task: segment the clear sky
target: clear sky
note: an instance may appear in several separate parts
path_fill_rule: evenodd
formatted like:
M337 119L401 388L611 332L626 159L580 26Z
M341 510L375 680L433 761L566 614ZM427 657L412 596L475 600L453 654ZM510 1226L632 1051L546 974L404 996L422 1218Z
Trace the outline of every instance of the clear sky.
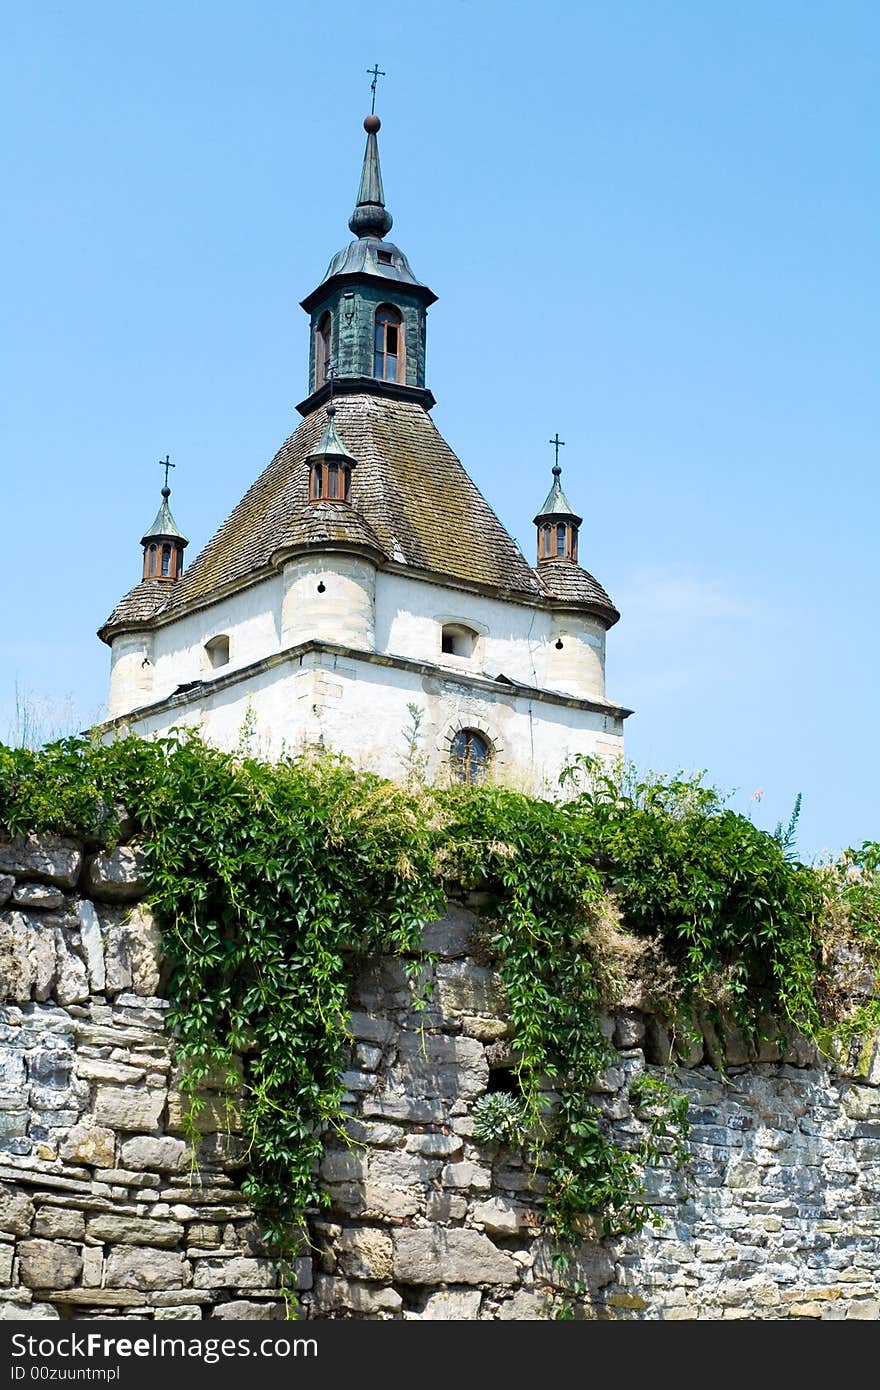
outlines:
M429 315L428 373L438 425L529 558L535 553L532 519L550 484L550 436L561 433L564 488L584 517L580 561L605 584L624 616L608 637L608 694L631 708L626 751L644 769L702 768L763 826L787 819L797 792L805 797L798 846L808 857L880 835L877 705L878 170L880 9L874 0L544 0L351 3L41 0L6 7L0 69L4 159L2 392L3 564L0 574L0 738L9 736L17 689L48 726L92 721L105 700L110 653L94 631L140 574L139 538L159 505L160 455L175 461L173 509L196 554L294 427L306 389L307 319L298 306L345 241L359 175L371 64L380 61L380 148L393 237L440 299Z

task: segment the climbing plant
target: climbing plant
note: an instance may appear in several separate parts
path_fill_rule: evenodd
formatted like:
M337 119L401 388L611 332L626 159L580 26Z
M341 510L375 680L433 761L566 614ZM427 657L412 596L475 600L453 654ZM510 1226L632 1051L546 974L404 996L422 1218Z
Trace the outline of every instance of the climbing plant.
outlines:
M880 952L879 850L868 845L844 862L814 868L795 861L789 834L768 835L734 812L699 778L652 779L583 758L571 766L558 802L488 786L427 789L413 776L404 787L358 771L334 756L287 758L273 765L209 748L192 733L149 742L131 736L109 745L68 738L36 751L0 747L0 828L6 833L57 830L112 844L123 807L140 828L152 904L163 929L172 1015L195 1112L200 1081L218 1068L236 1082L244 1058L241 1098L247 1169L245 1189L279 1247L307 1208L324 1200L315 1173L326 1129L340 1123L350 984L359 962L370 953L398 953L415 975L423 923L441 914L449 885L479 888L486 898L484 950L503 980L509 1002L518 1099L476 1117L488 1140L521 1133L546 1176L548 1221L559 1236L575 1240L586 1212L600 1215L607 1230L637 1230L650 1214L639 1183L644 1163L682 1160L686 1120L680 1094L658 1076L639 1083L632 1097L646 1137L639 1149L615 1145L590 1088L613 1057L600 1022L636 969L655 1006L682 1029L706 1009L757 1037L769 1016L826 1044L844 1013L851 1034L875 1018L874 997L847 1014L835 978L828 926L872 961Z

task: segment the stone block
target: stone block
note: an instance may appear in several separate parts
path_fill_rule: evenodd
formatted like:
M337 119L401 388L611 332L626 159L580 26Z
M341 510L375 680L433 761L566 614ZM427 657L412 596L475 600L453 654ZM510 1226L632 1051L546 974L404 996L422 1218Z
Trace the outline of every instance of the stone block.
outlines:
M397 1064L387 1072L389 1089L402 1089L412 1098L432 1098L443 1097L456 1100L467 1100L487 1089L489 1071L484 1049L479 1042L471 1038L441 1034L402 1034L399 1039Z
M147 886L144 874L145 858L144 851L138 846L119 846L111 851L103 851L89 858L86 865L85 880L86 887L91 896L98 900L113 903L123 903L134 902L144 895Z
M372 1227L351 1227L343 1230L335 1243L339 1266L343 1274L351 1278L383 1281L391 1278L393 1265L393 1253L391 1237L386 1231Z
M444 1015L483 1015L500 1016L506 1012L506 993L500 977L495 971L469 961L453 961L436 966L436 1001Z
M393 1187L426 1186L432 1183L440 1172L441 1164L440 1160L429 1160L412 1153L398 1150L376 1150L369 1155L368 1174L369 1180L376 1185Z
M442 1123L448 1116L448 1105L439 1100L417 1099L410 1096L401 1088L395 1087L370 1096L363 1103L362 1112L365 1117L376 1116L417 1124Z
M518 1290L508 1299L501 1303L495 1316L499 1320L547 1320L553 1317L553 1306L550 1298L544 1293L528 1290ZM643 1300L638 1300L640 1306L645 1307Z
M190 1321L201 1320L203 1315L201 1307L196 1304L181 1304L174 1306L154 1308L153 1317L155 1321Z
M54 911L63 907L65 902L65 895L60 889L47 885L23 883L14 888L11 896L13 904L29 911Z
M407 1151L429 1158L449 1158L460 1152L463 1146L463 1139L457 1133L452 1135L441 1133L430 1132L413 1134L407 1138L405 1146Z
M55 973L54 992L59 1004L65 1007L88 999L90 990L87 971L84 961L77 948L74 936L78 937L78 932L73 932L68 926L62 927L56 926L53 931L55 951Z
M28 1077L31 1085L57 1090L66 1090L70 1084L70 1076L74 1053L68 1050L48 1049L41 1049L32 1050L28 1055Z
M140 1088L132 1086L122 1087L98 1084L95 1103L95 1117L98 1123L123 1131L150 1132L158 1128L160 1117L165 1106L166 1094L165 1090Z
M83 1080L104 1082L121 1085L136 1084L144 1080L145 1073L144 1068L131 1066L124 1063L81 1056L77 1060L77 1075Z
M34 1204L27 1194L4 1183L0 1188L0 1231L22 1237L29 1233L34 1216Z
M461 1194L446 1192L432 1192L428 1194L426 1209L426 1217L431 1222L462 1221L467 1213L467 1198Z
M189 1286L191 1282L191 1268L181 1254L164 1249L141 1246L120 1246L110 1251L106 1259L105 1286L106 1290L132 1290L181 1289Z
M491 1171L469 1161L463 1161L458 1163L448 1164L443 1168L441 1176L442 1185L447 1188L457 1188L462 1189L471 1188L477 1191L488 1191L491 1186Z
M402 1298L394 1289L349 1282L345 1279L319 1275L315 1282L315 1304L320 1312L347 1310L365 1316L386 1312L395 1313L402 1308Z
M126 919L125 927L128 957L131 970L133 994L153 999L158 994L161 980L162 952L161 932L150 910L143 904L137 904Z
M29 1239L20 1242L18 1248L20 1276L22 1282L27 1288L61 1290L71 1288L78 1282L82 1271L82 1259L80 1251L76 1246L52 1240L38 1239Z
M375 1071L379 1066L382 1060L382 1049L373 1044L361 1042L356 1045L354 1052L354 1059L357 1066L365 1071Z
M168 1136L156 1138L139 1136L122 1142L120 1149L120 1162L124 1167L135 1170L154 1170L158 1172L180 1172L190 1165L191 1148L184 1140Z
M557 1251L552 1242L540 1241L535 1246L534 1272L535 1278L557 1287L565 1289L576 1289L582 1284L588 1291L601 1288L615 1280L615 1263L602 1245L594 1241L585 1241L575 1250L571 1259L566 1265L560 1266L556 1259Z
M394 1027L388 1020L362 1011L353 1011L350 1016L349 1025L352 1034L355 1039L382 1045L389 1041L394 1032Z
M199 1133L204 1134L241 1131L240 1111L233 1100L215 1092L199 1095L198 1105L191 1119ZM191 1102L190 1097L172 1089L168 1096L167 1129L173 1133L187 1133L187 1123Z
M442 1289L428 1295L418 1316L424 1320L473 1320L478 1319L482 1295L478 1290L468 1289Z
M484 1234L472 1230L434 1226L424 1229L398 1229L393 1234L395 1279L408 1284L513 1284L518 1279L518 1266L510 1256L496 1247Z
M76 885L82 867L83 857L81 845L74 839L59 835L30 833L12 838L0 838L0 872L19 878L30 878L68 890Z
M534 1218L534 1213L511 1202L498 1198L494 1198L476 1205L473 1210L473 1220L490 1235L509 1236L515 1235Z
M286 1311L284 1302L275 1300L258 1302L250 1300L233 1300L215 1306L209 1317L218 1320L251 1321L282 1321L286 1319Z
M33 1235L53 1239L81 1240L85 1233L85 1219L82 1211L49 1205L44 1205L39 1209L33 1224Z
M16 880L11 874L0 874L0 908L4 907L9 901L12 895Z
M199 1260L195 1267L193 1285L197 1288L226 1288L271 1289L278 1283L273 1261L240 1257L218 1258L210 1257Z
M474 913L456 904L449 904L448 911L444 917L424 926L422 938L423 949L443 959L451 959L466 955L479 922Z
M68 1161L104 1168L112 1168L115 1154L115 1132L109 1128L97 1125L78 1124L73 1127L62 1141L60 1149L61 1158Z
M99 1213L89 1217L87 1231L89 1239L122 1245L153 1246L164 1249L171 1249L178 1245L183 1235L183 1228L176 1221L155 1220L104 1213Z

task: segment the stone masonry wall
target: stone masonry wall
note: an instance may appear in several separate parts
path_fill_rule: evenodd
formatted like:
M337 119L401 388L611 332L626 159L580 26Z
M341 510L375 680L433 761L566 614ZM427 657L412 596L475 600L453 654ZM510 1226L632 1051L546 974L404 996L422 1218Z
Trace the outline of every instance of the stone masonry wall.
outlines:
M690 1165L685 1173L649 1169L645 1181L660 1224L634 1236L605 1239L588 1220L577 1256L563 1274L542 1228L542 1178L522 1153L474 1142L473 1104L481 1094L512 1085L509 1028L501 983L479 954L478 898L463 899L424 931L431 1003L420 1011L400 961L372 960L354 987L345 1130L326 1143L321 1172L332 1205L311 1221L312 1247L295 1265L301 1316L324 1319L543 1319L561 1316L643 1319L878 1318L880 1310L880 1064L867 1058L858 1077L818 1063L802 1045L755 1060L734 1035L721 1044L710 1028L677 1076L691 1103ZM0 842L0 1017L0 1318L281 1318L286 1315L273 1268L239 1188L242 1157L234 1107L209 1088L194 1149L186 1139L171 1038L166 1028L159 932L143 905L137 847L88 853L74 840L44 836ZM656 1021L630 1008L604 1020L619 1057L593 1091L619 1142L635 1144L642 1130L628 1099L632 1078L662 1062L669 1043Z

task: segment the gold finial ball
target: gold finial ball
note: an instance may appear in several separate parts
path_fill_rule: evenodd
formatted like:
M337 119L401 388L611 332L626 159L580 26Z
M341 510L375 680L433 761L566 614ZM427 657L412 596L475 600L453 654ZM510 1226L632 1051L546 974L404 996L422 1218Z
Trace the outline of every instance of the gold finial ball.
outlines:
M379 117L374 114L366 116L364 123L364 128L368 134L374 134L378 132L381 127L381 123Z

